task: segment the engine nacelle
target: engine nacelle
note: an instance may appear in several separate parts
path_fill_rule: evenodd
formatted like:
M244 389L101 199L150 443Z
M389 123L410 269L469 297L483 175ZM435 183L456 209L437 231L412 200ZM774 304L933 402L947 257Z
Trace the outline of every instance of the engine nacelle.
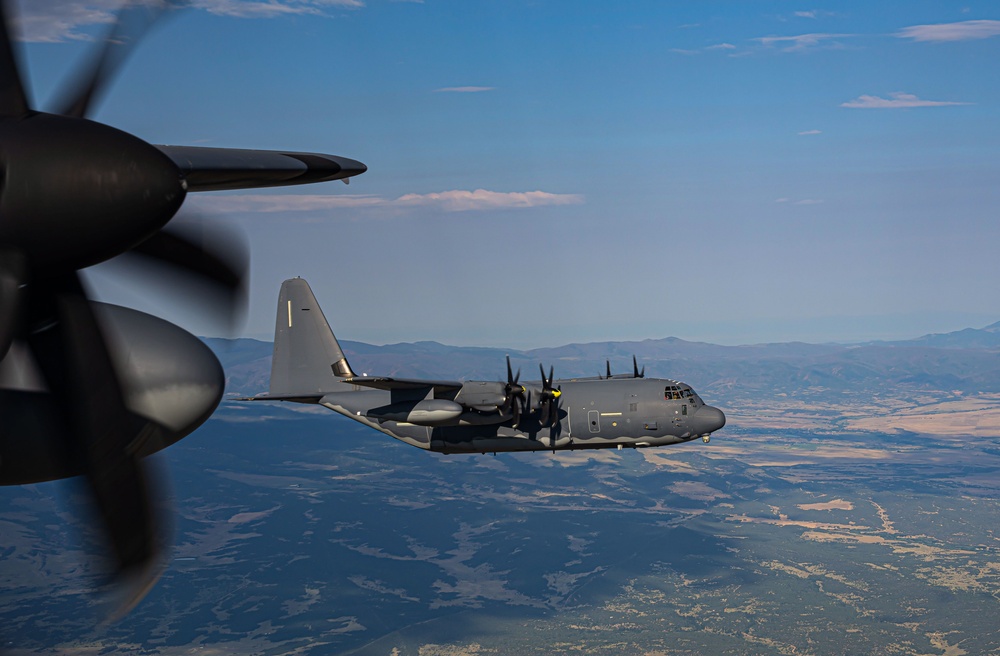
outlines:
M494 410L503 404L507 399L506 387L504 383L488 381L469 381L464 383L455 397L455 401L467 407L474 408L484 411Z
M164 448L188 435L209 418L221 400L225 383L224 372L217 358L203 342L174 324L139 311L112 305L94 303L95 313L104 333L109 353L124 393L126 405L132 412L161 426L157 438L145 441L139 453L145 456ZM67 401L51 395L29 349L22 343L16 342L0 364L0 473L0 484L23 484L63 478L80 474L79 464L66 457L66 445L61 406Z

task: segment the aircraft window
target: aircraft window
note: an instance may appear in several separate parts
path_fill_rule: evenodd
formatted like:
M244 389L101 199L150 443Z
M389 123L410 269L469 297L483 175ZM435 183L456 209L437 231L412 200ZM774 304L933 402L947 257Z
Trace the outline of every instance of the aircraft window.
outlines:
M685 404L683 405L682 406L682 415L686 415L688 414L687 409L687 405Z

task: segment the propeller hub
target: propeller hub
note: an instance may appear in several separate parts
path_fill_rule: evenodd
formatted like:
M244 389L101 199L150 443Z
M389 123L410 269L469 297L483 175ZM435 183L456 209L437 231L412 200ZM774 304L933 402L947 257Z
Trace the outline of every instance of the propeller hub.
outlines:
M156 148L127 133L93 121L35 112L21 120L0 122L0 166L4 175L0 189L0 245L19 250L26 256L35 274L47 277L96 264L128 250L162 228L180 207L186 194L186 184L177 166Z

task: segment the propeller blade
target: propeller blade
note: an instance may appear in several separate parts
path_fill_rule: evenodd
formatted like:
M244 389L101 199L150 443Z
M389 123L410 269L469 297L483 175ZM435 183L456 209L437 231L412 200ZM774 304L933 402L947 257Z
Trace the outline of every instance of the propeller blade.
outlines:
M524 402L525 388L517 384L521 371L519 367L515 375L512 371L509 354L506 358L507 382L505 389L505 398L501 409L502 415L512 411L513 416L512 427L516 428L519 424Z
M540 422L541 426L548 426L552 414L552 407L555 401L561 394L561 390L553 390L552 385L554 378L554 366L550 366L549 376L546 378L543 365L539 364L542 380L542 389L539 403L541 411L540 418ZM558 416L558 411L556 410L556 419Z
M6 8L7 2L0 0L0 117L21 117L30 111L29 103L15 55L10 32L10 22L8 18Z
M84 66L56 105L58 114L79 118L86 117L90 112L91 105L97 100L141 39L167 10L181 5L177 0L154 0L147 2L125 2L104 39L103 45Z
M551 403L552 407L552 414L550 428L550 443L554 451L558 438L561 433L561 429L559 405L559 399L561 396L561 386L553 391L552 399Z
M21 315L20 311L23 295L23 286L25 281L26 269L24 258L19 253L11 252L2 252L0 256L0 361L5 357L18 330Z
M606 378L611 380L612 376L610 365L610 361L606 359Z
M137 454L146 440L155 439L159 427L131 413L125 405L122 389L91 305L75 272L31 289L32 319L48 327L31 333L29 343L51 391L64 406L66 457L83 464L84 476L114 558L116 581L143 581L128 603L135 604L159 575L157 565L162 548L158 518L150 501L153 495L148 470Z
M229 230L188 225L164 228L136 246L119 258L122 265L152 265L153 271L144 271L140 268L138 273L149 277L172 293L184 295L185 300L195 300L226 326L233 328L242 319L246 305L246 283L249 261L242 235Z
M498 409L501 415L506 415L511 412L512 408L513 400L513 396L508 394Z

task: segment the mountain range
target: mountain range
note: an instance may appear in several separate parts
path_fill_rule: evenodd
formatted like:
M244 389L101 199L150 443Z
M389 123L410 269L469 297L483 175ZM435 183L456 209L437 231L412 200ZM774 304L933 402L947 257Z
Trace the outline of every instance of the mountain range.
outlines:
M614 374L631 372L633 354L649 376L683 380L705 394L742 397L746 395L793 395L880 391L897 387L969 393L1000 392L1000 322L978 329L968 329L898 341L880 341L852 344L813 344L798 342L727 346L688 341L673 337L637 341L580 343L526 350L451 346L429 341L378 346L359 342L340 340L353 368L360 373L418 378L500 380L505 376L504 356L510 355L513 367L523 369L523 380L538 379L537 365L554 366L556 379L604 374L608 360ZM268 390L272 344L260 340L207 338L206 343L217 353L226 371L228 392L241 395L254 394Z

